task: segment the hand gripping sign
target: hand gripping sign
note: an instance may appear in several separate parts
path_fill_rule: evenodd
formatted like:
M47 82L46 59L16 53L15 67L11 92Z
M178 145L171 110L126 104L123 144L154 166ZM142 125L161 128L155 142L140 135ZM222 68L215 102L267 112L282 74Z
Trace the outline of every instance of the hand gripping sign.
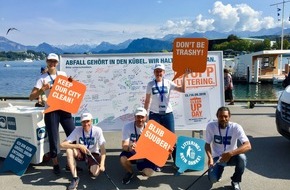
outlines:
M44 113L48 113L57 110L61 110L72 113L77 113L78 110L81 103L86 90L86 86L83 84L79 82L74 80L70 82L67 77L59 75L58 75L55 80L54 84L49 94L47 101L47 103L49 106L44 112Z
M173 61L172 68L176 73L173 79L171 80L174 80L184 74L186 69L190 69L193 72L198 72L203 73L206 69L208 50L208 40L205 38L177 38L174 40L173 55Z
M205 142L203 139L199 139L190 137L181 136L177 138L176 150L176 166L179 168L178 173L182 173L188 169L195 170L203 170L204 166L205 156L205 149L204 151Z
M135 147L136 154L133 156L129 158L129 160L142 159L146 158L155 164L160 167L164 166L167 160L169 154L176 142L176 135L155 121L153 120L149 120L146 126L136 144L136 149Z

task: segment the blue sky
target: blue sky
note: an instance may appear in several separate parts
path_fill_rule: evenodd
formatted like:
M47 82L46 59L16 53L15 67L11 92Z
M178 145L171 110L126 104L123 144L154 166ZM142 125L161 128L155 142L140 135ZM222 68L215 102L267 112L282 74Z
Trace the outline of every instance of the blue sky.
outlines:
M38 45L44 42L54 45L93 44L98 44L104 41L116 44L120 43L128 39L135 39L144 37L155 38L161 38L168 34L181 34L191 32L202 32L214 30L222 32L231 31L257 31L264 28L268 29L276 27L281 27L281 22L278 21L277 8L282 9L282 4L277 6L269 6L284 1L282 0L222 0L218 1L206 0L0 0L0 36L4 36L10 40L26 45ZM290 12L290 2L285 3L284 25L287 29L290 24L288 20ZM19 31L13 30L6 35L7 30L12 27L16 27Z

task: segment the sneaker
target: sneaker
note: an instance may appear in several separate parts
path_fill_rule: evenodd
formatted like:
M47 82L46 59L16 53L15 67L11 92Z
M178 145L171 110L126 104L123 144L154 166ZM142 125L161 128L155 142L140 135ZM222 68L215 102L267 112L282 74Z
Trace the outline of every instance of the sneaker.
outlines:
M234 105L234 102L231 102L227 105Z
M131 180L134 176L134 173L127 172L125 176L122 181L123 184L129 184Z
M80 178L78 177L74 178L73 178L70 184L67 188L67 190L75 190L77 187L79 183Z
M70 168L68 164L67 164L65 168L66 173L67 172L70 172ZM77 166L76 165L77 172L82 172L83 170L83 169Z
M233 182L232 180L231 184L234 190L241 190L240 185L239 187L239 182Z
M53 170L54 174L60 174L60 168L58 164L53 166Z
M160 167L156 167L155 170L157 172L161 172L161 168Z

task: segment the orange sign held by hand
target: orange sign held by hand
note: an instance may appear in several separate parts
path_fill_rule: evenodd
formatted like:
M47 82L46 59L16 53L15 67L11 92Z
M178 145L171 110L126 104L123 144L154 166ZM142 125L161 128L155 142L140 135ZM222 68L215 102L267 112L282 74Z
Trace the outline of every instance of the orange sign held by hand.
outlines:
M44 112L44 113L48 113L57 110L61 110L72 113L77 113L78 110L81 103L86 90L86 86L83 84L74 80L70 81L67 77L59 75L60 76L57 76L55 80L52 88L49 94L47 101L47 103L49 106Z
M171 80L174 80L179 77L185 73L186 69L190 69L193 72L204 72L206 69L208 50L208 40L205 38L177 38L174 40L173 55L173 61L172 68L176 73L173 79Z
M155 164L160 167L164 166L167 160L167 159L171 149L172 150L175 144L177 139L176 135L155 121L153 120L149 120L146 126L136 144L136 149L135 147L136 154L129 158L129 160L141 159L145 158L149 160Z

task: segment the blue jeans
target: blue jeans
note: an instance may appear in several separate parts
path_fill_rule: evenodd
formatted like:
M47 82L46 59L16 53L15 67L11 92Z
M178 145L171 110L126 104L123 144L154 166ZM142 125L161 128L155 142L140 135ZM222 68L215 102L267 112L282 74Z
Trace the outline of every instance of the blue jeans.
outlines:
M51 158L53 158L57 157L59 141L59 124L61 124L65 132L66 136L69 136L72 131L73 131L75 127L71 113L66 112L61 110L57 110L45 114L44 116L44 120L46 127L46 129L48 136L50 148L50 154Z
M136 164L138 170L141 171L146 168L149 168L153 170L156 170L156 165L150 161L146 159L141 159L137 160L133 160L129 161L133 164ZM128 158L129 158L136 154L136 152L134 151L129 152L125 151L122 151L120 155L120 157L124 156Z
M160 114L151 112L149 114L149 120L153 120L160 124L169 130L174 133L175 132L174 121L174 117L172 112L164 114Z
M232 177L231 178L233 182L241 182L242 176L246 167L247 159L244 153L239 155L233 156L228 162L224 164L225 163L220 164L220 163L215 164L212 168L210 168L208 172L208 176L209 180L213 183L217 182L221 177L225 166L235 166L235 171ZM214 160L215 163L219 158L220 157L215 157Z
M149 112L149 120L153 120L165 127L167 129L174 133L175 133L174 121L174 117L172 112L164 114L160 114L151 112ZM174 149L172 153L172 156L175 163L176 155L176 149L174 146Z

